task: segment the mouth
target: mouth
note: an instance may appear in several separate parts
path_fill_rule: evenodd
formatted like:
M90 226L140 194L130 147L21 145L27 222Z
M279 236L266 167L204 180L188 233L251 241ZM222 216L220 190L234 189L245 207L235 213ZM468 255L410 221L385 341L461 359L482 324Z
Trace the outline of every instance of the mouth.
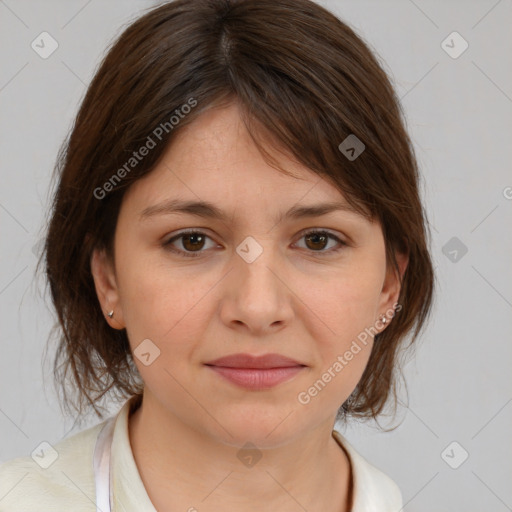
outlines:
M288 381L304 369L306 365L287 357L277 354L268 354L261 356L253 356L249 354L234 354L229 356L223 357L207 363L204 365L210 368L218 375L236 385L247 389L256 390L262 390L271 388L283 382Z
M292 378L298 373L306 367L304 366L294 366L278 368L257 369L247 368L238 368L206 365L219 375L234 384L247 389L256 390L268 389L273 387Z

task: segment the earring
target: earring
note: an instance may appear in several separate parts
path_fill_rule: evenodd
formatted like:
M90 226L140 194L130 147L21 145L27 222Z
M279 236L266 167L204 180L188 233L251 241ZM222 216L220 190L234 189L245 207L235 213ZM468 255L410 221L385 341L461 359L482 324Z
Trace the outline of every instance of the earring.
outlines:
M382 315L381 317L381 321L384 325L385 324L387 323L387 319L385 315Z
M112 318L114 314L114 312L112 309L108 314L109 318Z

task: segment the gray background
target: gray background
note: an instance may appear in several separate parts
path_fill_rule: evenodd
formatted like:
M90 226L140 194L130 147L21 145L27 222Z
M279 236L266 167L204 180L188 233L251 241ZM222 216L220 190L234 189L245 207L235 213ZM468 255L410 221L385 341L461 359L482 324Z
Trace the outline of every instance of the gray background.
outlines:
M432 227L433 251L439 287L433 319L421 339L416 354L405 366L409 393L395 423L401 425L391 433L380 433L374 423L356 423L342 431L363 456L390 475L401 487L406 511L512 511L512 444L509 432L512 418L511 340L512 314L511 230L512 210L512 58L512 1L352 1L321 2L354 27L381 57L402 101L424 179L422 192ZM52 386L51 353L44 367L41 359L52 320L42 281L34 279L35 255L49 204L49 180L59 146L69 130L80 100L106 47L123 26L156 1L0 1L0 145L1 163L0 214L0 307L1 315L0 402L0 461L28 454L43 440L54 443L75 430L72 418L63 418ZM42 31L48 31L60 46L48 59L42 59L31 47L31 43ZM455 59L446 53L441 43L455 30L470 44L467 50ZM460 462L464 449L470 457L455 470L448 465ZM447 39L454 51L461 49L461 41ZM96 417L91 417L88 426L98 423ZM455 440L457 445L444 451ZM382 426L393 424L383 419Z

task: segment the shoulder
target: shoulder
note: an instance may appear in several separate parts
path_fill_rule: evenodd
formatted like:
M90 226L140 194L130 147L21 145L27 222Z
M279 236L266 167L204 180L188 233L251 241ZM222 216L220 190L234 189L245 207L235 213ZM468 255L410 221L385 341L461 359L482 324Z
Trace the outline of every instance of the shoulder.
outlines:
M48 512L58 510L72 510L76 512L96 511L93 463L93 454L97 436L106 420L105 421L65 439L53 445L44 442L29 456L12 459L0 465L0 512Z
M402 495L398 485L387 475L382 471L373 465L358 452L348 441L342 434L334 430L333 435L346 451L350 459L352 468L353 486L353 512L364 512L376 510L383 512L394 512L401 509L403 504Z

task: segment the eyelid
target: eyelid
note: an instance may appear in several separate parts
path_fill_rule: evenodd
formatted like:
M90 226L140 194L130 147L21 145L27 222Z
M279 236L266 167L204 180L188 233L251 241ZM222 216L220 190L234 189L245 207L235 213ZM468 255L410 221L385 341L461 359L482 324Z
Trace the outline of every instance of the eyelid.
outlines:
M344 236L340 234L327 228L317 227L309 227L311 228L306 228L302 230L298 233L298 237L300 238L310 233L311 232L315 233L318 232L325 233L331 236L336 239L340 240L339 241L348 245L349 242L343 238L341 237Z

